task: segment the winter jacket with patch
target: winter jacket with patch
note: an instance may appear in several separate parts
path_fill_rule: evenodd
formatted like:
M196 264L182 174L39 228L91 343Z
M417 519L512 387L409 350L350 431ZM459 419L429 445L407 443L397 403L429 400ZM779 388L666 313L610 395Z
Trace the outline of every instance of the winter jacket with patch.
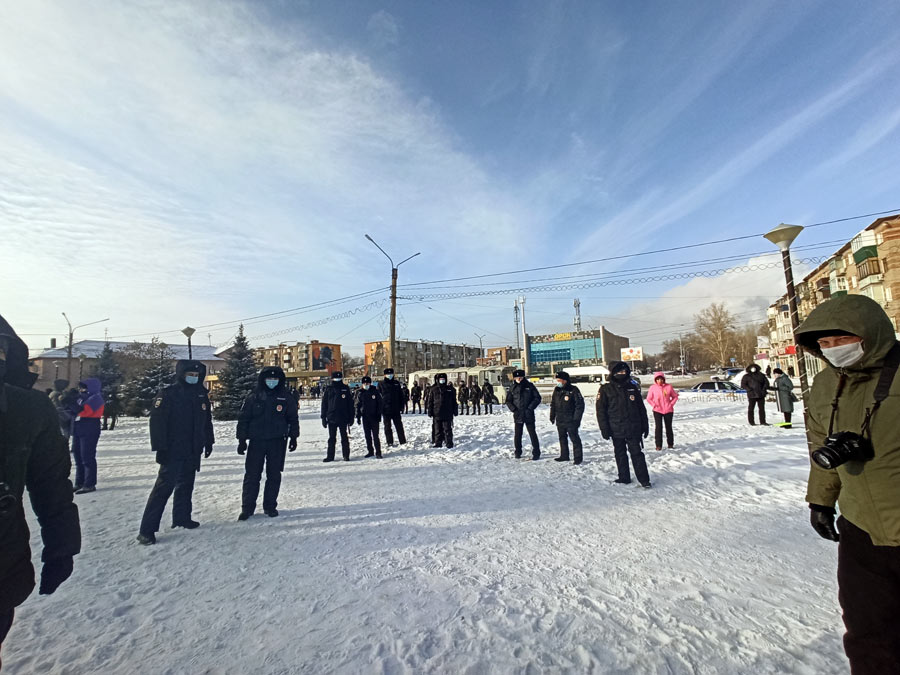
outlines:
M660 372L654 373L654 384L650 387L645 401L650 405L653 411L662 414L668 414L674 412L674 407L678 399L678 393L671 384L665 382L658 384L655 380L664 374Z
M383 401L383 412L387 415L395 413L402 413L404 406L404 399L401 383L395 379L388 379L385 377L382 381L378 383L378 388L381 394Z
M371 386L368 390L362 388L358 389L356 405L356 417L375 421L380 420L383 415L383 402L382 397L377 387Z
M211 448L215 443L211 413L211 408L207 390L203 385L207 369L201 362L182 360L176 363L176 382L162 389L155 399L150 414L150 435L152 451L156 453L156 462L162 465L180 461L193 461L196 471L200 470L201 457L205 448ZM187 384L184 379L184 374L191 371L199 372L199 382L193 385Z
M355 415L353 395L349 387L344 382L334 382L325 388L322 395L321 412L321 419L330 424L339 426L352 425Z
M833 367L827 361L824 370L817 374L810 390L807 406L807 436L810 452L821 447L828 433L833 400L842 374L846 381L838 403L834 431L849 431L860 433L866 410L874 405L874 391L886 356L897 340L889 318L878 303L862 295L848 295L831 299L816 307L796 332L797 341L807 351L823 359L816 339L830 330L846 331L863 338L864 355L858 363L841 369ZM809 503L829 507L839 506L842 516L869 534L875 546L900 546L900 434L896 425L900 414L900 374L893 379L889 395L871 418L871 438L875 454L868 462L849 462L829 471L811 462L806 499Z
M596 415L601 432L604 437L619 439L638 439L650 432L647 412L641 394L640 386L629 378L626 382L622 383L615 380L600 387L595 405ZM611 368L611 372L616 372Z
M265 440L295 438L299 435L299 427L297 402L292 393L286 388L284 371L279 367L266 367L260 371L255 391L244 401L238 417L236 436L239 440ZM277 378L280 383L273 389L269 389L264 380Z
M569 427L580 427L585 405L583 396L580 391L569 382L563 387L555 387L551 398L550 413L550 422L558 426Z
M506 398L506 405L513 413L515 423L521 423L535 422L535 410L540 404L542 399L540 394L534 384L527 379L523 379L521 383L515 382L511 386Z
M453 386L449 384L436 384L431 389L429 393L429 401L426 411L428 415L439 421L448 421L452 420L454 416L458 415L458 406L456 398L456 392Z

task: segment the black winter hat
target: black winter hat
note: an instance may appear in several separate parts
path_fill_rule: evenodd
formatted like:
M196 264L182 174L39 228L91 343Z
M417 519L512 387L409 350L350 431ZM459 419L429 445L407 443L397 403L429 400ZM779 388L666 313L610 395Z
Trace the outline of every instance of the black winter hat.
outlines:
M566 381L570 381L570 377L568 373L564 371L560 371L556 373L556 377L557 379L561 379Z
M394 374L394 369L392 368L385 368L383 372L384 375L393 374Z
M333 371L331 375L332 379L341 378L341 380L343 376L341 371Z
M526 375L525 371L521 369L520 369L513 371L513 376L514 378L519 377L525 377Z
M361 383L364 384L371 384L372 381L370 376L365 376L361 379Z

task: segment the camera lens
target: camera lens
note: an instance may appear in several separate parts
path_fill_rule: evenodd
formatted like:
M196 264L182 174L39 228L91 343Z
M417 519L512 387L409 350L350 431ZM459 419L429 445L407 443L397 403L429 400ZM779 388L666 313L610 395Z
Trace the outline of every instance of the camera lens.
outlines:
M817 465L825 469L832 469L841 464L842 463L839 456L830 448L826 447L822 447L812 453L812 459Z

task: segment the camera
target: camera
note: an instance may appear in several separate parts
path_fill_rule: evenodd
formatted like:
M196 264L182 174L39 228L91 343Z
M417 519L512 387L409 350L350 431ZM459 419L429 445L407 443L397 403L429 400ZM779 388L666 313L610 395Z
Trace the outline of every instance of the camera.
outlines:
M0 482L0 518L4 517L12 513L15 509L18 503L18 499L9 487L5 482Z
M844 431L829 435L825 440L824 445L812 453L812 459L819 466L825 469L833 469L850 461L866 462L874 457L874 448L870 440L856 433Z

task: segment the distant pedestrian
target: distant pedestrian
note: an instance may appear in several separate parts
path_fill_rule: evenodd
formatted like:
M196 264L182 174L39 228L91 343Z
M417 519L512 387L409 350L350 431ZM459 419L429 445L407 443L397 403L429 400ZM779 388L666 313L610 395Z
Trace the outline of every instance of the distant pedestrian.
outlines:
M79 395L71 409L73 417L73 436L72 449L76 467L75 476L75 494L84 494L96 491L97 475L97 448L101 430L101 422L104 412L104 400L101 393L102 385L98 378L88 378L78 384Z
M156 544L155 534L159 529L162 516L169 498L174 495L172 511L172 528L196 529L201 524L191 518L195 474L200 470L201 456L208 458L213 451L214 437L209 397L203 383L207 367L200 361L181 360L176 363L175 383L162 389L154 401L150 416L150 434L151 448L160 467L157 479L146 504L137 541L143 545Z
M482 396L484 403L486 414L493 414L494 394L494 390L492 384L486 380L482 388Z
M665 374L657 371L654 375L654 383L649 389L646 400L654 412L656 451L662 451L663 429L664 425L667 444L670 450L674 447L673 419L674 407L678 399L678 394L674 387L666 382Z
M771 378L772 373L773 371L771 365L767 365L766 369L765 374L767 378ZM778 370L780 369L776 369L776 371Z
M412 403L412 411L415 415L417 408L420 414L422 411L421 400L422 402L423 390L416 381L410 391L410 395Z
M525 370L517 370L513 372L514 382L510 389L506 398L506 405L514 414L514 456L519 459L522 455L522 443L523 427L527 429L531 440L532 448L532 460L538 460L540 456L540 445L535 426L535 410L541 403L541 396L534 384L525 378Z
M437 382L431 389L427 412L432 419L434 432L433 445L438 448L445 444L447 448L454 448L453 427L454 417L459 414L455 388L448 382L446 373L438 373Z
M469 390L464 381L459 385L458 394L458 401L460 405L460 414L469 415L469 407L468 403L469 399Z
M596 404L596 414L602 437L606 440L612 440L618 472L616 483L627 484L631 482L628 456L630 455L635 475L642 487L647 488L652 487L644 454L642 438L647 438L649 431L649 423L640 387L632 378L629 364L617 360L609 365L611 375L610 382L601 386L598 393Z
M771 372L776 376L771 389L775 391L776 404L778 411L782 413L784 418L784 423L778 426L785 428L792 428L791 418L794 407L794 403L798 400L796 396L793 392L794 385L790 377L779 368L776 368Z
M383 404L382 397L377 387L373 387L370 376L364 376L361 381L361 387L358 393L356 405L356 423L362 425L368 453L364 457L371 457L382 458L381 446L379 435L379 427L383 413Z
M550 414L550 423L556 425L560 444L560 455L553 461L562 462L569 462L569 442L571 439L573 454L573 464L577 465L582 463L583 459L582 444L579 433L579 429L584 411L584 399L580 391L571 384L569 375L565 371L561 371L556 374L556 386L551 397Z
M246 451L245 472L242 489L242 506L238 520L245 521L255 512L263 470L265 466L266 478L263 499L263 512L270 517L278 516L277 503L286 456L286 445L290 452L296 451L299 429L297 400L285 385L285 373L279 366L269 366L260 371L255 389L244 402L239 414L236 432L238 442L237 453L243 455Z
M67 441L71 438L73 420L74 416L71 410L78 396L77 390L68 390L69 381L65 379L55 379L53 386L53 391L49 397L56 410L61 433Z
M340 432L341 439L342 455L344 461L350 461L350 449L348 429L353 423L355 415L353 396L349 387L344 383L341 371L333 371L332 376L332 384L326 387L322 396L321 411L322 426L329 431L326 457L322 462L333 462L335 458L336 442L337 433Z
M472 414L476 414L481 415L482 410L481 405L483 394L482 388L478 385L477 381L473 379L473 380L469 386L469 395L472 406Z
M387 445L393 447L394 443L392 424L396 429L399 445L406 444L406 438L401 416L403 408L403 400L402 387L395 377L394 368L387 368L383 370L384 378L378 386L383 400L383 417L385 434Z
M759 413L759 421L760 425L768 426L766 421L765 406L765 400L770 383L757 364L752 363L746 367L746 374L742 377L740 387L747 392L748 402L748 421L750 425L756 425L754 417L754 408L758 409Z
M410 391L406 383L401 383L402 394L403 408L402 412L406 415L409 411Z

